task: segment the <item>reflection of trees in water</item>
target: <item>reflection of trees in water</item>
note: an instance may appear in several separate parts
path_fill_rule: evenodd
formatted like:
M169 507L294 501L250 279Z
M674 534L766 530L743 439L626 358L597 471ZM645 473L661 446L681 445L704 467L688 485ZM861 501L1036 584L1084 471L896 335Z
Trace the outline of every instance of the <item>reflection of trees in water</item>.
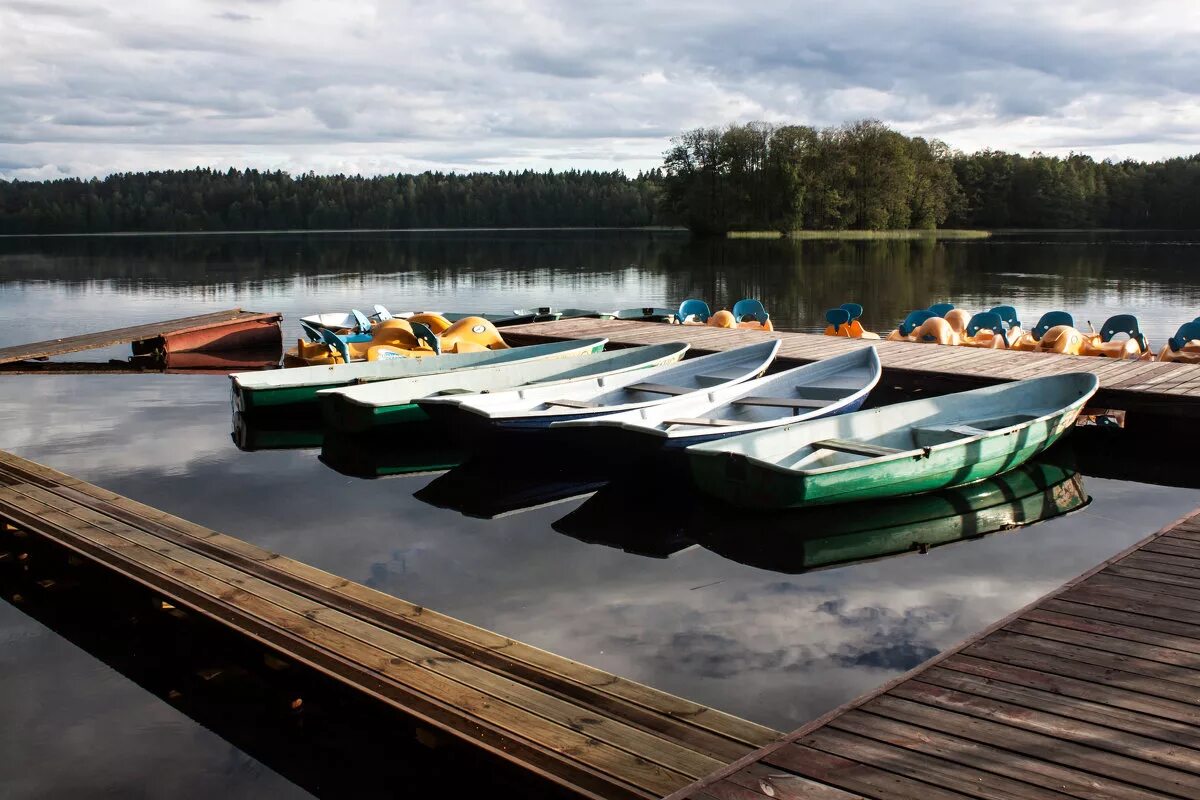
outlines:
M535 288L548 294L544 302L567 306L587 301L580 291L601 286L630 295L622 300L631 306L653 301L636 295L646 288L634 276L659 277L667 304L698 296L718 308L746 296L761 298L781 328L815 328L823 324L823 310L853 300L865 305L867 327L888 328L909 311L945 299L973 309L1011 301L1024 313L1053 307L1170 305L1193 306L1200 300L1189 276L1195 243L1156 244L1145 234L1101 234L1008 236L979 241L887 240L693 239L675 232L586 231L482 231L478 232L285 234L230 236L97 237L0 240L0 280L60 280L84 290L91 281L107 281L122 289L142 289L148 284L175 285L203 292L234 284L253 289L258 284L288 280L305 287L351 285L362 276L390 275L447 293L471 287L492 292Z

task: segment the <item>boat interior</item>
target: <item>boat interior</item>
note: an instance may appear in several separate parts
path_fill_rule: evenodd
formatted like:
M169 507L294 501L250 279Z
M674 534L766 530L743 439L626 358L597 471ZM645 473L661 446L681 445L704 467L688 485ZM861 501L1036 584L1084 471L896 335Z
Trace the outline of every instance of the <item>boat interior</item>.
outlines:
M773 421L786 417L804 415L836 403L862 390L870 380L870 372L867 368L814 377L796 384L791 376L770 377L758 382L751 392L731 401L720 399L715 407L709 398L698 399L695 412L685 408L665 420L648 409L641 414L648 423L660 429L670 431L695 427L721 427Z
M1037 419L1039 414L1007 414L985 418L968 419L934 424L918 424L889 431L878 435L848 439L833 437L812 441L795 451L790 458L780 461L781 465L796 469L815 469L887 457L902 453L984 435Z
M548 412L560 411L566 408L608 407L653 402L706 389L722 386L765 368L778 348L778 343L772 342L769 346L757 345L685 361L679 364L644 375L619 375L610 379L602 378L589 391L581 391L572 396L555 397L553 391L532 390L521 393L522 398L533 393L541 402L532 410ZM614 388L608 390L604 384L619 382Z

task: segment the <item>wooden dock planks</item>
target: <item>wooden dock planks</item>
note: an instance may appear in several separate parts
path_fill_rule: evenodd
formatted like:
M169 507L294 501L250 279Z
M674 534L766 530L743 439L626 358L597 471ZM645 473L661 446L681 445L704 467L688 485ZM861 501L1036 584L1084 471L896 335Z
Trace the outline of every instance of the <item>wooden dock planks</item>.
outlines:
M670 796L672 800L687 798L755 800L766 797L820 800L827 798L929 798L1143 800L1200 797L1200 511L1166 528L970 639L877 689L829 713L759 751Z
M0 348L0 364L36 359L42 359L60 355L121 344L156 341L172 337L193 335L203 340L211 339L223 330L252 330L256 326L271 326L275 327L274 340L278 342L278 324L282 316L277 313L262 314L235 309L163 321L21 345ZM250 344L262 344L263 336L252 336ZM212 335L204 335L211 330Z
M949 390L969 389L992 383L1078 371L1090 371L1100 376L1101 388L1093 402L1097 406L1171 417L1188 416L1200 411L1200 365L1176 363L1125 361L1112 359L856 339L800 333L733 330L632 321L573 319L504 328L504 336L510 343L519 344L606 336L614 346L627 346L687 341L697 353L726 350L772 338L781 339L778 363L790 366L834 356L874 344L884 368L884 380L911 383L935 382Z
M780 737L778 732L534 648L261 549L17 457L0 452L0 518L56 542L376 698L582 796L602 798L659 798Z

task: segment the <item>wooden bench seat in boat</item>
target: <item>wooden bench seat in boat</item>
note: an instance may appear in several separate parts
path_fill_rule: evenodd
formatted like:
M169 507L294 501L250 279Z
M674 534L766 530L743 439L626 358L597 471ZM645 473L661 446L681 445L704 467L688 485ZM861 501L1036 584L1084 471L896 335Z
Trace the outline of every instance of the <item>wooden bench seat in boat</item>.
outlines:
M554 406L559 406L573 408L593 408L598 407L598 404L593 402L569 399L561 399L557 400L551 400L545 401L545 405Z
M644 383L629 384L626 388L627 390L658 394L677 395L687 394L697 390L678 386L644 382Z
M796 386L795 389L800 396L811 399L820 399L839 400L855 393L856 390L851 388L820 386L813 386L801 384Z
M765 406L791 408L821 408L833 404L835 400L829 399L791 398L781 397L767 397L749 396L732 401L734 405Z
M678 418L674 419L665 420L663 424L668 425L685 425L708 426L730 426L743 424L743 421L712 418Z
M815 449L824 449L872 457L881 457L906 451L901 449L842 439L826 439L812 442L811 446Z

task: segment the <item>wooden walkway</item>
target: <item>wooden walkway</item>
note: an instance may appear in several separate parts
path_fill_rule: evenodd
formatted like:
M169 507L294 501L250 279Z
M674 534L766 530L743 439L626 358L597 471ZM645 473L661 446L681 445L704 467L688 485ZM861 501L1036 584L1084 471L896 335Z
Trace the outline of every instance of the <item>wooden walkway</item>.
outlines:
M884 379L914 387L955 391L992 383L1074 371L1090 371L1100 376L1101 388L1093 404L1097 406L1170 417L1191 416L1200 411L1200 365L1157 362L1120 361L1112 359L930 345L904 342L859 340L800 333L731 330L630 321L573 319L503 328L503 337L513 344L606 336L614 345L639 345L680 341L689 342L697 353L731 349L771 337L783 340L777 363L790 366L834 356L874 343L884 369Z
M418 722L469 743L580 796L596 798L657 798L675 791L777 739L783 734L526 645L223 535L10 454L0 453L0 518L12 526L42 536L307 665L414 717Z
M871 798L1030 800L1141 800L1200 797L1200 515L1199 511L1161 531L990 628L871 693L825 715L789 735L670 797L736 800L762 800L767 797L820 800Z
M260 329L274 327L273 340L278 343L281 314L248 312L235 308L229 310L33 343L0 348L0 364L52 357L71 353L123 344L146 343L140 350L149 351L162 347L163 342L177 338L187 338L200 343L208 342L208 348L225 336L235 340L230 343L235 346L269 343L272 335L270 331Z

